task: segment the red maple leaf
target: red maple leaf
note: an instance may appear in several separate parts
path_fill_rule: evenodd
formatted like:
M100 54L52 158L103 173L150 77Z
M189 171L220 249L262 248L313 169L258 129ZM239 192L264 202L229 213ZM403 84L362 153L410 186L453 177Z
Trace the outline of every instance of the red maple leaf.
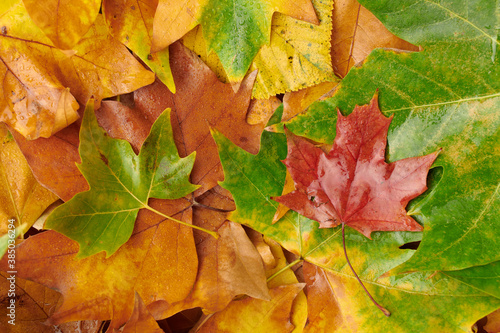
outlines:
M304 138L296 136L287 130L288 156L284 161L295 183L295 191L273 199L309 218L318 221L321 228L334 227L342 223L353 228L369 238L372 231L421 231L423 227L407 214L405 208L409 201L427 190L426 179L428 171L440 151L425 156L408 158L387 164L385 158L387 132L393 116L386 118L382 115L378 107L378 99L376 94L369 105L357 106L349 116L343 116L338 110L337 133L331 151L327 154Z

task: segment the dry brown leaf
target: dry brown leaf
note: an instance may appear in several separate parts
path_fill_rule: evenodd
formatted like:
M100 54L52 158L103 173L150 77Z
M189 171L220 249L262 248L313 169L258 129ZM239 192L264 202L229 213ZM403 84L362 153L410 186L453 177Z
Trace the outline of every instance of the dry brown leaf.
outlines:
M54 327L43 324L48 317L53 314L57 306L62 302L62 298L61 294L55 291L34 282L22 279L14 273L15 279L12 279L12 275L1 271L0 276L0 314L2 318L0 321L0 331L8 333L24 333L28 332L47 333L54 333ZM15 308L14 312L15 316L8 316L11 312L9 308L11 300L15 300L13 307ZM16 297L9 297L9 293L14 293ZM8 323L9 320L14 320L15 325ZM11 287L11 281L14 281L14 287Z
M317 266L304 261L303 269L306 285L305 291L307 295L308 311L308 320L303 332L312 333L323 333L328 327L340 331L349 331L343 320L338 303L336 302L335 295L329 282L325 271Z
M500 331L500 309L499 309L487 315L487 323L484 327L484 330L489 333L499 333Z
M156 333L162 333L164 332L158 325L156 321L148 311L143 301L138 293L136 291L135 295L134 306L134 311L131 317L121 330L122 333L135 333L139 332Z
M199 260L199 268L197 280L189 296L183 301L173 304L168 304L164 302L158 302L148 308L157 319L170 316L185 309L201 307L208 312L214 312L222 310L237 295L245 294L256 298L265 299L269 298L263 264L259 254L240 225L226 220L226 213L194 205L193 219L196 224L204 228L217 231L220 236L218 241L204 233L194 230ZM203 205L214 208L230 210L234 209L234 202L225 195L217 192L221 187L217 187L204 193L197 201Z
M332 17L332 30L331 49L332 65L335 73L341 77L344 77L352 66L364 60L373 49L378 48L392 48L411 51L419 51L418 47L403 40L390 33L376 17L355 0L336 0Z

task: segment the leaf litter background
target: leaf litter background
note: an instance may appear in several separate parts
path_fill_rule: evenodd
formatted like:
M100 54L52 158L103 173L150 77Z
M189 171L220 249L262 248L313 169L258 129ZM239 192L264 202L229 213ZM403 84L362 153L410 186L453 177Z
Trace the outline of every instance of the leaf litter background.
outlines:
M498 178L499 65L496 53L499 15L496 2L368 1L306 1L249 7L252 2L238 1L234 15L227 14L231 3L184 1L102 1L79 1L66 7L32 1L9 1L0 4L2 99L2 147L0 153L2 180L2 233L6 232L8 218L15 217L21 230L30 230L17 241L17 315L15 328L0 319L2 332L142 331L147 332L222 331L349 332L498 332L500 298ZM425 227L423 232L372 232L372 241L353 230L346 230L346 242L351 261L373 296L393 313L388 319L371 304L347 266L343 254L340 229L318 229L318 223L291 211L273 224L278 203L269 199L284 194L286 145L281 120L295 134L311 139L326 150L335 137L337 106L345 116L357 105L367 104L378 88L380 109L387 116L395 114L388 133L387 162L423 155L442 149L428 176L428 190L408 205L407 212ZM180 158L197 151L190 180L200 188L180 199L149 199L149 205L167 215L219 233L220 239L165 219L149 211L140 210L129 240L107 259L103 252L77 260L78 243L54 231L43 231L44 210L58 198L65 201L90 188L75 164L81 162L78 152L80 120L89 97L95 97L97 122L111 137L128 140L137 154L156 118L170 107L173 136ZM198 13L166 25L176 3ZM300 18L288 9L308 8ZM2 296L8 293L7 279L2 279ZM268 122L282 95L283 104ZM405 245L421 241L416 251ZM246 40L259 43L235 48ZM0 265L6 271L6 257Z

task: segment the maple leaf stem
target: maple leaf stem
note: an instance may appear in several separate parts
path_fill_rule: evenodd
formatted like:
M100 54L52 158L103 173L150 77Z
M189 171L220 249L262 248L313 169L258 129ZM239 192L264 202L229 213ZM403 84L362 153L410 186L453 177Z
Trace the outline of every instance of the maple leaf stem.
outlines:
M366 288L353 268L349 260L346 249L345 240L345 224L343 221L342 226L342 232L343 248L346 260L351 270L360 284L363 288L375 306L376 306L383 312L385 316L389 317L392 313L386 309L376 302L372 296Z
M176 222L183 225L202 231L207 233L214 237L215 239L219 239L219 235L217 232L211 231L207 229L191 224L185 222L174 218L162 213L159 211L147 205L143 207L165 218Z

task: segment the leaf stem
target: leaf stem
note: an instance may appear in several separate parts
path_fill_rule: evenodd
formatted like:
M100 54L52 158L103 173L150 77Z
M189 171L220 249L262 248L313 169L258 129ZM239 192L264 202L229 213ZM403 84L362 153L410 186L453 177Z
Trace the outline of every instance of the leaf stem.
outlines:
M291 263L290 263L273 274L268 278L267 277L267 282L268 282L286 270L292 267L302 261L302 259L296 259L296 260Z
M143 207L165 218L176 222L180 224L208 233L216 239L220 238L219 237L219 235L217 232L211 231L207 229L191 224L185 222L174 218L167 215L149 206L150 205L146 205Z
M354 274L356 278L367 294L375 306L376 306L383 312L385 316L389 317L392 313L386 309L376 302L366 288L353 268L349 260L346 249L345 240L345 224L346 223L342 222L342 233L343 247L346 260L351 270Z

